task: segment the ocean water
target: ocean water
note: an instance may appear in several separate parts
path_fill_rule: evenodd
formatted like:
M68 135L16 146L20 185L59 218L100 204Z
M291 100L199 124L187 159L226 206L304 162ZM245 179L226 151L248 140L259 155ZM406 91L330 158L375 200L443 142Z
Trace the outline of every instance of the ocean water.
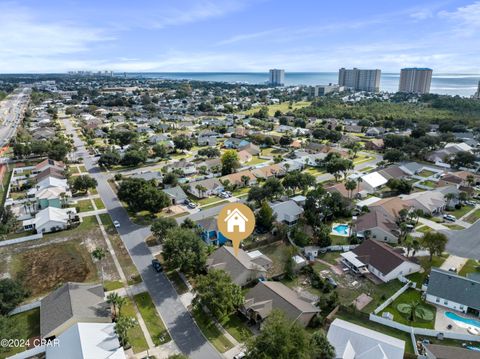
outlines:
M264 84L268 79L268 73L236 72L182 72L178 73L174 72L158 72L154 73L127 73L127 77L160 78L178 80L184 79L202 81L213 81L233 83ZM431 93L454 95L469 97L475 93L480 79L480 74L435 74L434 71L431 87ZM338 73L334 72L285 72L285 85L289 86L298 85L322 85L338 82ZM381 91L395 92L398 90L399 78L399 74L391 73L382 73L380 87Z

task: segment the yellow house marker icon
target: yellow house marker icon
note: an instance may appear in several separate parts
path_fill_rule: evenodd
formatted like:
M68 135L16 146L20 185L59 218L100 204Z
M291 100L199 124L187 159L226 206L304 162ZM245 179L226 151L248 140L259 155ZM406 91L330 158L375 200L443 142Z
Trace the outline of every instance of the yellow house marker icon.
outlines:
M255 227L255 217L253 211L246 205L239 203L231 203L224 206L220 212L217 219L217 225L219 230L223 236L232 241L235 255L238 255L238 251L240 246L240 242L252 234Z

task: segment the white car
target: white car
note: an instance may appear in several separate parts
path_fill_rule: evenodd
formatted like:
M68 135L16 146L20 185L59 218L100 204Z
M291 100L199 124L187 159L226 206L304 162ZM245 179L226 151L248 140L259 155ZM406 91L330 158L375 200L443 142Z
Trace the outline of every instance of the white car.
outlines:
M456 221L456 217L452 215L448 214L444 214L443 217L445 220L452 221Z
M120 222L116 220L113 222L113 223L115 227L116 228L120 228Z

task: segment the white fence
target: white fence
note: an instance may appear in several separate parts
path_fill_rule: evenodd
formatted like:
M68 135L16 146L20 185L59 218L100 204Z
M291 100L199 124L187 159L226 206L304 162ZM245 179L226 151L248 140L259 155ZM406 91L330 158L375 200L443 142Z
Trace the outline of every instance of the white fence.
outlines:
M408 289L413 286L409 283L411 283L411 282L407 280L407 283L401 288L396 292L389 298L378 307L375 309L373 313L376 314L377 314L383 310L396 299Z
M22 243L27 241L36 240L43 238L43 234L41 233L40 233L32 235L9 240L1 241L0 242L0 247L2 247L10 245Z
M374 322L394 328L408 333L412 333L416 335L420 335L433 337L437 337L439 334L446 338L458 340L480 342L480 336L471 335L458 333L447 331L439 331L431 329L421 328L408 326L385 318L380 317L372 313L371 312L369 319Z

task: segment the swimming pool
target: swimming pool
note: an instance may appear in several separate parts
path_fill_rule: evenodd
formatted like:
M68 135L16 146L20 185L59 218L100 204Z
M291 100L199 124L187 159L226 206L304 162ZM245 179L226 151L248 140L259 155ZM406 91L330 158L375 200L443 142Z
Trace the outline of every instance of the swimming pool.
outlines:
M480 328L480 321L478 320L462 317L452 312L445 312L445 316L450 319L469 325L474 326Z
M350 226L346 224L334 224L332 228L332 233L336 235L343 236L349 236L350 234Z

